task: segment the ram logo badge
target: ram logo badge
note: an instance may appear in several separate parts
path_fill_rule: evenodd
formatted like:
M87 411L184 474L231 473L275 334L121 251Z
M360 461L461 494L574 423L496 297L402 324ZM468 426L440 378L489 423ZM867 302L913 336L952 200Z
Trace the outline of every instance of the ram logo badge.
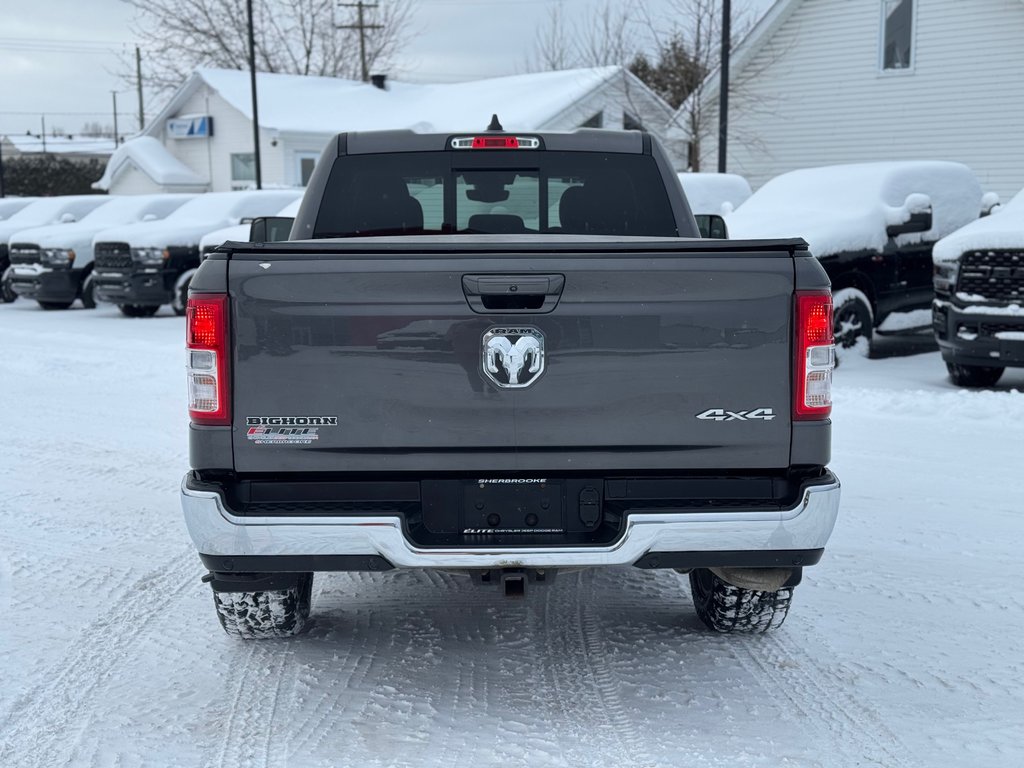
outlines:
M719 421L772 421L776 416L771 408L757 408L749 411L739 410L734 411L720 408L712 408L696 415L696 419Z
M486 377L497 386L504 389L523 388L530 386L540 377L544 370L544 337L538 329L530 327L502 327L491 329L484 334L482 342L483 370Z

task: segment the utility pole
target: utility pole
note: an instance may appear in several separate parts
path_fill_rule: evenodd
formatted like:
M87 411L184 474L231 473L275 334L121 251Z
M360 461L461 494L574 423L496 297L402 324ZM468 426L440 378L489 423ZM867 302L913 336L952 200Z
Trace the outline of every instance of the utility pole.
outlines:
M137 79L138 109L139 132L141 133L144 128L145 121L144 112L143 89L141 62L141 54L139 46L135 46L136 71Z
M4 170L2 148L3 138L4 137L0 136L0 198L5 197Z
M370 79L366 55L366 30L372 30L383 29L383 25L379 24L366 24L364 17L364 9L376 9L379 3L366 3L361 0L355 3L340 3L342 7L357 8L358 20L358 24L348 25L339 25L338 29L355 29L359 30L360 46L361 70L362 82L369 82Z
M46 136L45 119L45 115L41 115L41 128L42 148L44 155L46 152Z
M118 118L117 109L117 91L111 91L113 100L113 122L115 150L118 148L119 144Z
M729 59L730 58L731 14L730 0L723 0L722 36L721 49L720 83L719 124L718 173L726 173L728 118Z
M256 190L262 190L260 143L257 94L257 84L253 19L252 0L247 0L249 55L254 137L254 157Z

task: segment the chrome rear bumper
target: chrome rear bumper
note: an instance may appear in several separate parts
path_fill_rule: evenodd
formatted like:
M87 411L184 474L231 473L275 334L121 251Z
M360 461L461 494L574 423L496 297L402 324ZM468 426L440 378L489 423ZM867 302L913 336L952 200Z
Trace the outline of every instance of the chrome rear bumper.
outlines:
M633 514L627 518L625 533L613 544L597 547L565 547L493 548L483 547L433 548L419 547L406 539L400 518L394 516L336 517L244 517L231 515L216 492L188 488L186 475L180 494L187 528L201 555L237 557L332 555L377 555L399 568L499 568L631 565L648 553L675 552L755 552L822 549L827 542L837 519L840 496L839 481L805 488L800 503L788 510Z

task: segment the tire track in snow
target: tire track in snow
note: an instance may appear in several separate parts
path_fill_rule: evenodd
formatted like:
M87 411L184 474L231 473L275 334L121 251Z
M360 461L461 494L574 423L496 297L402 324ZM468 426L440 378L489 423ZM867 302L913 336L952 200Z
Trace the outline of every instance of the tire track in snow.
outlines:
M843 763L862 765L864 760L881 768L896 768L907 765L903 756L908 752L904 749L894 750L878 739L881 734L896 745L900 742L893 732L886 727L877 713L853 699L846 692L850 684L814 660L812 651L783 636L784 629L758 637L726 637L728 647L733 658L771 695L784 697L791 708L801 716L801 721L826 736L844 755ZM831 686L823 681L829 677L834 678Z
M3 718L6 727L0 735L0 765L16 765L20 768L49 768L66 763L68 754L80 743L92 720L97 690L131 654L134 644L154 619L167 613L169 606L178 600L198 575L197 559L191 545L161 567L151 570L131 584L119 598L105 607L103 614L86 627L74 641L73 648L38 677L44 682L18 696Z
M269 766L283 765L286 761L274 757L276 713L286 681L291 679L294 691L295 664L291 654L283 646L290 640L246 640L252 646L244 656L244 662L234 661L227 686L233 689L230 699L227 725L219 748L217 765L223 768L265 768Z
M548 586L556 590L554 606L546 606L546 632L558 632L549 644L548 661L556 680L552 694L558 698L558 704L567 721L575 722L583 738L592 738L600 734L609 744L600 752L606 757L606 764L616 763L644 768L655 764L644 748L642 738L622 702L619 691L620 684L610 667L597 619L591 613L596 600L595 575L590 569L576 573L573 587L560 589L558 583ZM595 711L586 718L593 721L593 728L581 726L580 704L596 704ZM573 755L570 764L577 764L583 756ZM552 608L557 619L551 622Z

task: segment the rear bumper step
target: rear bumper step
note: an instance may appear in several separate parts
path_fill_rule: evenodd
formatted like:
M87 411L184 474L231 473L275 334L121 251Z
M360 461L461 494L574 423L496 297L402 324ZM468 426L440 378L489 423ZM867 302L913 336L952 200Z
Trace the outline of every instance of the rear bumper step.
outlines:
M784 557L796 566L816 563L835 525L840 499L840 482L830 472L825 480L806 486L793 508L771 511L752 505L749 510L630 513L617 540L602 546L564 546L506 547L489 545L422 547L408 540L400 517L392 515L356 516L236 516L227 509L219 492L189 488L189 475L182 481L181 498L187 528L205 562L223 564L228 557L234 570L273 570L262 563L289 562L289 568L330 569L331 557L356 556L380 565L378 557L393 567L469 569L627 565L646 567L695 567L706 562L724 566L770 567ZM359 558L334 560L345 570Z

